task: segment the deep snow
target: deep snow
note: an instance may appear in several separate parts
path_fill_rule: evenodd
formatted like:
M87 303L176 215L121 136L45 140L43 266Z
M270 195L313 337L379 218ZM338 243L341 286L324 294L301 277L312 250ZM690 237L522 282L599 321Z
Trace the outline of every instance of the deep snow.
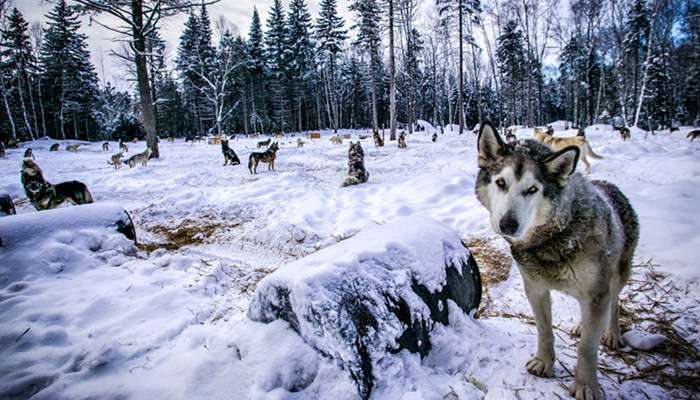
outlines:
M414 215L434 219L466 238L484 238L497 250L508 246L491 231L487 211L475 200L476 137L468 132L461 136L447 128L434 144L428 131L407 136L407 149L399 149L389 140L384 148L375 148L370 138L362 141L370 181L357 186L339 188L347 173L347 139L341 146L329 143L330 131L297 149L296 138L282 138L274 172L262 164L252 176L245 165L224 167L219 145L160 142L161 158L143 167L115 169L106 163L114 152L101 152L101 143L84 143L75 154L63 149L75 141L62 141L60 152L48 152L55 140L45 139L23 144L0 160L0 192L13 197L19 214L36 213L26 200L20 181L20 163L26 147L32 147L46 178L53 183L75 179L86 182L96 202L119 203L132 215L141 249L114 231L85 228L65 229L60 219L54 228L28 234L24 243L0 249L0 398L72 399L79 398L122 399L356 399L356 386L338 364L318 354L282 321L257 324L244 316L258 281L272 270L373 227ZM637 130L626 143L609 126L587 127L586 133L595 151L606 159L592 161L591 178L608 180L620 186L638 212L642 231L634 263L651 262L664 276L656 276L648 265L635 268L633 280L622 296L649 308L649 321L673 317L672 325L697 351L699 306L700 213L694 211L700 196L700 145L685 138L688 128L647 137ZM576 301L558 294L553 295L554 323L557 328L555 379L542 379L527 374L524 365L536 349L536 333L517 269L513 264L492 267L510 273L506 280L485 288L492 303L489 313L476 319L450 307L450 326L437 325L432 333L433 351L425 358L403 351L381 369L382 385L375 388L372 399L506 398L519 399L566 398L575 361L576 340L566 333L578 321ZM699 396L678 383L673 390L634 377L653 363L666 360L660 351L640 352L627 347L622 353L639 360L631 365L601 348L600 382L607 398L658 398ZM239 137L229 143L245 163L257 140ZM651 322L631 321L632 334L643 338L655 333ZM700 360L678 360L679 369L696 378ZM300 378L312 381L303 391L288 392ZM130 155L145 149L144 142L129 143ZM532 130L518 129L518 138L532 137ZM345 131L355 140L367 131Z

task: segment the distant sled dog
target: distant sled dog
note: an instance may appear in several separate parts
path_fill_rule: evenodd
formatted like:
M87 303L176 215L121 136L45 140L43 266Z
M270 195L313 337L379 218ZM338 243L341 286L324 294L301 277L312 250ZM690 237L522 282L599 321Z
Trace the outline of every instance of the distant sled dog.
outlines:
M355 144L351 142L350 143L348 154L348 177L342 182L341 187L343 187L363 183L367 181L369 177L369 173L365 170L364 161L364 153L360 143L360 140Z
M121 158L123 157L123 153L120 152L111 156L111 163L117 170L121 168Z
M74 205L92 203L93 199L88 189L84 183L77 181L70 181L61 183L54 185L44 179L42 171L36 163L27 157L23 160L22 167L21 181L27 196L30 202L38 211L52 209L66 201Z
M237 165L242 164L240 160L234 151L234 150L229 147L227 139L222 139L221 142L222 152L224 156L225 160L224 167L230 162L231 165Z
M489 210L492 228L508 242L523 279L526 294L534 315L538 333L537 353L526 365L528 372L541 377L552 377L555 358L551 311L550 290L555 289L575 297L580 304L582 319L572 333L580 335L577 368L569 391L577 399L599 399L599 386L597 376L598 346L600 341L612 349L625 346L619 327L619 293L630 276L632 260L639 235L639 226L636 214L628 200L615 185L602 181L590 181L575 170L580 150L576 145L555 151L535 140L523 140L510 144L504 143L491 123L487 121L482 124L477 142L479 171L476 184L476 194L480 202Z
M131 167L129 168L134 168L139 162L143 167L147 166L147 163L149 159L151 153L151 149L147 148L144 152L131 156L125 163L129 165Z
M259 162L269 163L268 170L274 170L274 164L276 157L276 153L279 149L278 142L273 142L268 149L264 152L254 152L250 154L248 166L251 173L257 174L257 167Z
M543 143L556 151L557 151L570 146L575 146L579 148L579 159L585 164L587 173L590 173L590 165L587 160L587 155L597 159L602 159L604 158L594 152L586 138L581 136L569 137L555 137L544 133L539 128L535 128L534 135L535 139Z
M691 142L700 135L700 129L695 129L697 130L692 130L688 133L686 137L689 138Z
M404 131L402 131L399 136L398 141L398 148L406 148L406 144L405 140L406 136L406 132Z
M257 148L259 149L266 146L270 145L271 139L271 138L266 139L268 140L261 141L257 143Z

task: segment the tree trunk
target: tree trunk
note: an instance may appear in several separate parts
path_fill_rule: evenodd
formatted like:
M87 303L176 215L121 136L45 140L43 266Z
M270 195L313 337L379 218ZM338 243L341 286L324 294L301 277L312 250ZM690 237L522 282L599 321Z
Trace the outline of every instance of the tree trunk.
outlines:
M393 0L389 0L389 52L390 56L389 62L390 66L390 140L396 140L396 87L395 64L394 41L394 10L393 6L394 2Z
M373 126L373 131L378 132L379 128L377 111L376 86L376 60L375 49L371 49L372 53L370 56L370 64L371 86L372 114Z
M463 103L463 10L462 6L463 0L460 0L459 5L458 20L459 30L458 28L459 36L458 40L459 42L459 74L458 72L459 80L458 87L459 127L459 134L462 135L464 128Z
M150 89L148 73L148 67L145 50L145 38L142 31L143 23L143 5L141 0L131 0L132 14L132 22L134 23L133 34L133 47L135 58L138 91L140 96L144 127L146 131L146 137L147 147L151 149L151 154L150 158L159 158L158 140L156 132L154 107Z

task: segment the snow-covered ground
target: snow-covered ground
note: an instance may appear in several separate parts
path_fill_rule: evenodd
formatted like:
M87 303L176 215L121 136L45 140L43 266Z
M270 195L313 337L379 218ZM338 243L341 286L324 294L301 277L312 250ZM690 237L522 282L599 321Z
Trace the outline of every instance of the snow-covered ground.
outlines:
M282 138L274 172L261 163L255 176L244 166L223 166L220 145L160 142L161 157L144 167L115 169L107 163L114 151L102 152L100 143L84 143L75 154L64 149L74 141L61 142L61 152L48 152L53 140L38 140L10 150L0 161L0 193L13 197L19 214L36 213L27 201L20 180L20 164L26 147L31 147L46 179L53 183L76 179L86 183L97 203L118 203L132 215L140 247L109 230L58 226L39 232L29 232L23 242L0 251L0 398L71 399L356 399L357 390L349 375L337 363L318 354L281 320L265 325L245 318L256 283L271 271L372 227L411 216L425 216L449 227L486 255L480 266L484 281L483 308L476 319L451 309L449 326L438 325L431 335L433 350L425 359L404 350L378 372L372 399L567 399L578 339L567 334L578 320L578 305L569 297L553 295L557 358L554 379L544 379L527 374L525 364L536 349L536 332L517 268L507 261L507 245L491 231L487 212L475 199L476 137L468 131L463 136L446 129L433 144L431 126L407 137L407 149L398 149L394 141L379 149L368 139L362 140L369 182L340 189L347 172L347 138L341 146L330 143L330 131L298 148L294 137ZM684 137L690 128L646 137L643 132L632 132L632 139L625 142L609 126L587 127L586 133L595 151L606 159L592 161L591 178L608 180L620 186L639 214L641 233L632 280L623 293L623 328L648 345L647 334L664 334L668 340L652 350L600 351L599 379L607 399L698 397L700 290L700 214L695 207L700 199L700 144ZM244 163L256 148L257 139L239 138L229 142ZM145 142L129 143L130 155L145 149ZM532 129L517 129L519 139L532 137ZM341 131L356 140L367 131Z

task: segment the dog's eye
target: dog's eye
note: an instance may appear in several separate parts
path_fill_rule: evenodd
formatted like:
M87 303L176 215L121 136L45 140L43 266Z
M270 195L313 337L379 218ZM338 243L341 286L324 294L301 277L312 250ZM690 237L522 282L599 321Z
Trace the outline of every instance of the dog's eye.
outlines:
M539 190L536 186L532 185L526 192L526 195L531 195L535 193Z
M505 189L506 184L504 179L502 178L499 179L495 181L495 182L497 186L501 189Z

